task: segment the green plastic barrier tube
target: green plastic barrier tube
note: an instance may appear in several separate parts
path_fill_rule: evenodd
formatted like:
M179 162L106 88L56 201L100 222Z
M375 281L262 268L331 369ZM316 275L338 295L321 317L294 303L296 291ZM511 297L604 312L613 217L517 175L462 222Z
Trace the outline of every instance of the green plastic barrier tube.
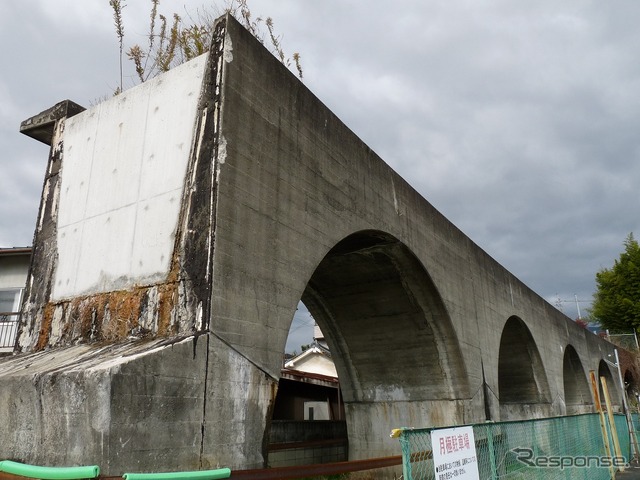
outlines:
M231 470L228 468L222 468L222 469L198 471L175 472L157 473L126 473L122 476L124 480L213 480L230 478Z
M20 476L46 480L72 480L98 478L100 470L98 466L60 467L46 467L30 465L16 462L8 460L0 461L0 471Z

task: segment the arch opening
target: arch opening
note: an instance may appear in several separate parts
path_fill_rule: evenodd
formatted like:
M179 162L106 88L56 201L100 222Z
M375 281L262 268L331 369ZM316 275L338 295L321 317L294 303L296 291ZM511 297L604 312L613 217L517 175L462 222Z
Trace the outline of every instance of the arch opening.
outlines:
M640 390L634 375L631 369L627 369L624 375L624 379L625 389L629 403L637 407L640 395Z
M563 382L566 413L569 415L589 412L593 403L592 396L584 369L579 357L575 349L572 345L567 345L565 349L563 360Z
M334 354L346 402L383 401L423 399L449 400L468 397L466 373L453 328L436 287L424 268L408 248L392 236L379 232L366 231L353 234L336 245L326 256L316 269L303 294L302 299L326 335L331 350Z
M603 376L606 380L607 387L614 410L618 411L622 411L622 402L620 392L619 382L616 380L617 376L617 371L615 378L605 360L600 360L598 368L598 380L600 400L604 409L606 406L604 392L601 379Z
M361 231L347 237L333 247L319 264L309 280L301 298L324 334L339 377L349 440L349 459L391 455L397 446L393 441L381 441L391 429L404 424L425 426L453 424L463 422L464 402L470 398L466 370L453 326L437 289L424 267L409 249L393 236L377 231ZM372 451L372 445L377 445L377 451Z
M499 350L498 371L498 382L501 420L505 420L548 416L550 414L551 398L549 386L545 370L538 349L531 333L525 323L519 317L513 316L506 321L501 337Z
M344 406L338 378L332 356L322 333L304 304L300 301L290 327L277 391L272 410L267 449L268 467L279 467L313 463L323 463L344 461L348 459L348 445Z

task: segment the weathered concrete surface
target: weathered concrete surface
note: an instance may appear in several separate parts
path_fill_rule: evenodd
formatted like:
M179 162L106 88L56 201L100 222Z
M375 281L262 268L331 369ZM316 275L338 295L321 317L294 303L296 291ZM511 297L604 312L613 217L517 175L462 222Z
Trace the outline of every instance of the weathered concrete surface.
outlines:
M3 418L8 424L3 427L3 457L25 459L37 464L56 465L96 463L107 471L146 468L151 464L178 464L198 468L203 417L202 373L205 369L206 343L196 345L193 338L173 343L163 341L145 342L130 342L113 346L75 346L23 356L2 367L3 384L12 387L0 389L0 403L11 408L12 415Z
M49 166L57 172L55 185L45 184L35 246L36 254L16 358L0 364L0 456L47 464L99 463L105 474L226 466L250 468L264 465L269 423L288 330L299 299L303 300L325 333L334 356L343 389L351 459L398 454L398 444L387 435L393 427L456 424L492 420L548 416L592 409L593 399L583 390L589 369L612 375L604 361L614 348L572 322L519 281L457 229L367 147L297 79L231 18L218 22L210 54L129 93L68 119L56 120ZM105 202L80 202L83 194L106 196ZM144 163L162 153L161 172ZM107 183L92 183L94 168Z

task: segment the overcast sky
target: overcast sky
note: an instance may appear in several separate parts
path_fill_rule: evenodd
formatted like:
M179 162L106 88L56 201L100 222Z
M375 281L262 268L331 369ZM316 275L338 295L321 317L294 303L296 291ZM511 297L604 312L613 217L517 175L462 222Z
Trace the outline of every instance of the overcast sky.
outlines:
M286 53L301 52L305 84L349 127L427 199L484 250L552 304L560 303L567 316L577 318L576 295L583 316L595 289L595 272L610 267L623 249L623 241L630 231L640 236L639 196L640 160L640 2L633 0L610 1L538 0L534 2L449 0L443 1L249 0L254 16L272 16ZM108 0L1 0L0 5L0 40L4 46L0 93L0 247L30 246L49 147L18 133L19 122L67 98L87 107L110 95L119 82L118 47ZM126 43L144 43L150 1L130 0L124 11ZM194 13L208 2L163 0L159 9L164 15ZM310 329L295 327L297 336L288 350L309 341Z

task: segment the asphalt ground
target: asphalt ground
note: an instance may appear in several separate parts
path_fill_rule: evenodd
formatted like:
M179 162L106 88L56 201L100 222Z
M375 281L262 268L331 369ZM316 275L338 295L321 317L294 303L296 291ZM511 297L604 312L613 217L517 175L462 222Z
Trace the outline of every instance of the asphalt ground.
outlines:
M615 476L615 480L640 480L640 465L636 459L630 465L624 472L617 472Z

